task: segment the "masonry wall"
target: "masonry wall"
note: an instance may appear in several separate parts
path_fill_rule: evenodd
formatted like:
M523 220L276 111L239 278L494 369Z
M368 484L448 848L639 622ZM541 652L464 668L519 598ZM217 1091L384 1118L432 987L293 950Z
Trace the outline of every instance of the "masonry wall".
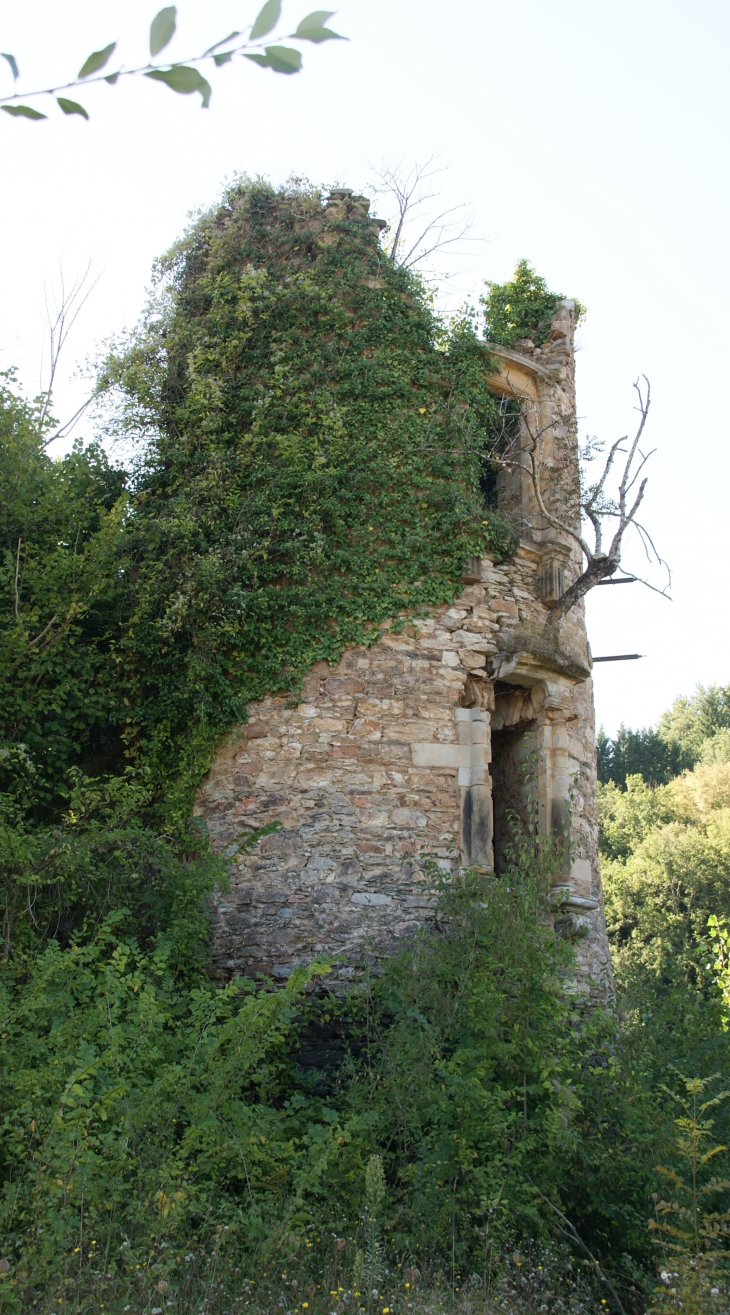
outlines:
M517 582L532 568L518 558L507 570L484 563L485 583L466 587L455 605L401 634L386 631L377 645L347 650L336 669L321 663L306 679L302 703L290 708L284 698L270 698L250 707L250 722L231 734L200 791L197 811L207 819L214 845L230 855L231 888L216 906L215 967L220 975L265 973L279 979L320 955L340 956L334 975L340 980L356 976L368 961L388 955L429 911L429 900L417 859L423 851L437 854L448 869L462 842L460 726L466 683L520 621L531 602ZM611 973L600 898L595 803L595 758L590 681L567 687L570 773L575 784L572 869L583 897L596 902L587 939L579 942L583 988L602 991ZM264 837L250 854L237 853L237 838L244 828L280 821L281 831ZM520 691L521 710L530 722L545 707L543 690Z
M565 837L565 860L551 893L556 930L577 940L577 989L603 997L611 987L611 971L597 858L596 759L590 660L582 605L572 609L556 632L546 625L550 603L581 571L581 556L573 541L538 513L525 454L540 432L541 477L547 510L567 525L578 518L571 303L564 303L554 318L551 338L545 349L500 350L502 368L492 381L496 391L519 399L521 416L516 458L501 477L500 504L521 532L517 554L504 564L475 558L466 565L463 590L454 603L398 633L388 624L375 645L348 649L336 667L321 663L307 675L298 704L276 695L248 707L249 721L231 733L200 788L196 811L207 820L214 845L229 857L230 890L218 896L215 908L214 963L219 976L264 974L278 980L321 955L334 958L333 984L345 983L392 952L430 913L431 903L418 858L425 853L435 854L445 870L462 861L490 867L504 865L508 811L525 809L523 764L532 759L539 828ZM281 827L241 853L241 832L275 822Z

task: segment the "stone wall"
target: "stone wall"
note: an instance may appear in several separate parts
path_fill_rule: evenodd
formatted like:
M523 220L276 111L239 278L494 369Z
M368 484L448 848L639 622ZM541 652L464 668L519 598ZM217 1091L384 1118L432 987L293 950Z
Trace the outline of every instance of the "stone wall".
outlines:
M335 957L334 981L345 982L397 947L429 912L431 903L418 858L433 853L445 869L462 860L500 870L509 838L509 812L526 812L524 763L532 760L539 825L542 833L571 834L553 894L556 929L578 937L578 988L601 996L610 988L610 967L597 858L596 765L590 661L582 605L571 610L556 635L546 629L547 604L580 570L580 555L569 537L540 522L525 464L520 460L501 477L500 501L522 533L516 555L505 563L471 559L460 596L425 620L384 626L377 644L348 649L336 667L321 663L307 675L298 703L276 695L248 707L249 721L229 734L199 792L196 811L207 820L214 845L230 857L231 889L216 899L214 948L215 968L220 976L263 973L280 980L318 956ZM548 436L541 449L547 505L569 523L578 514L571 303L565 303L555 318L552 341L541 351L501 352L501 368L493 389L520 400L522 450L539 426ZM278 821L281 829L262 838L249 853L239 850L243 831Z

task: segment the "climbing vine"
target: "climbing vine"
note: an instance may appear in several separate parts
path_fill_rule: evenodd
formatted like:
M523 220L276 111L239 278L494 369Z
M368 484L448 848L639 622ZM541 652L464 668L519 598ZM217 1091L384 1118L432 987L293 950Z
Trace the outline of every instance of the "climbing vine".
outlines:
M470 314L443 325L417 277L384 259L376 230L358 198L330 207L313 189L238 182L157 265L154 298L138 329L103 363L101 382L109 434L138 440L131 471L123 471L94 444L54 461L45 450L44 405L24 403L7 377L0 388L0 606L0 875L5 893L5 947L69 932L124 902L151 936L175 904L186 927L194 871L205 889L212 879L203 837L190 824L191 796L223 733L246 717L246 703L270 691L295 695L302 675L317 659L336 661L346 645L373 641L386 620L416 613L454 598L466 557L485 548L497 556L511 550L510 534L485 495L504 418L487 385L492 364Z
M468 314L444 327L417 277L385 260L375 227L358 199L328 206L315 190L297 186L279 189L246 180L235 184L158 265L155 303L136 334L105 365L105 382L113 384L117 403L112 426L146 439L136 478L127 550L133 563L132 619L120 645L126 743L164 775L171 761L190 785L198 776L221 729L243 718L245 703L273 690L296 690L301 674L317 660L336 661L346 645L373 641L385 619L452 599L467 555L488 548L497 555L510 548L508 529L485 504L479 489L503 420L488 387L489 357Z

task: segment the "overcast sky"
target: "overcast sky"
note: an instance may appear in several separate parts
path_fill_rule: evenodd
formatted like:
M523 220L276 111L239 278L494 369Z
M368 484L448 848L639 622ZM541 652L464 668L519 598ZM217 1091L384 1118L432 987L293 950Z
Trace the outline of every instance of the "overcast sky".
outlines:
M0 114L2 164L0 368L17 365L25 386L36 388L43 344L43 290L92 266L101 276L70 341L57 396L57 413L70 414L87 386L72 373L103 341L134 323L143 305L152 261L183 231L190 212L213 203L224 180L243 170L279 181L291 174L362 189L381 162L414 161L440 155L445 204L469 203L478 240L455 270L453 296L478 295L485 278L505 280L523 256L557 289L589 307L577 341L580 430L612 440L634 425L632 382L642 372L650 377L654 400L647 440L655 448L644 518L673 573L673 603L635 585L594 590L588 604L593 654L641 652L641 660L596 667L597 719L607 727L650 725L676 695L711 682L730 683L727 568L728 410L724 392L728 338L728 130L730 6L712 0L344 0L332 25L351 39L306 49L303 74L277 77L242 60L215 71L211 109L147 81L83 89L90 122L60 116L36 125ZM74 74L89 52L117 39L125 63L144 62L155 0L29 0L3 9L0 46L16 56L26 89ZM183 59L254 19L256 0L181 0L173 57ZM292 30L309 5L285 0L285 30ZM645 573L638 546L626 565Z

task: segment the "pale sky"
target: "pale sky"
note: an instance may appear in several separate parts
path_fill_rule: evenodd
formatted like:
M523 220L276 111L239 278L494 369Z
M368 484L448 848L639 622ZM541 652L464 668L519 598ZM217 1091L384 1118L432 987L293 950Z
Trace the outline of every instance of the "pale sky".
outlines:
M62 419L76 407L87 386L73 372L105 340L134 323L142 307L152 262L183 231L190 212L213 203L224 180L242 170L279 181L292 174L364 190L374 166L440 155L444 204L469 203L478 236L454 283L477 296L486 278L503 281L526 256L554 289L585 302L589 313L577 339L580 431L613 440L634 425L632 382L642 372L650 377L654 401L646 442L656 448L643 517L674 574L672 604L636 585L594 590L589 599L589 633L594 654L643 652L643 661L596 667L597 720L607 728L650 725L673 698L700 683L730 683L727 570L728 418L722 391L728 342L728 133L730 6L717 0L419 0L344 0L332 25L351 40L304 48L305 70L296 77L277 76L241 60L214 72L211 109L147 81L86 89L79 96L93 117L30 123L1 114L0 369L15 364L29 390L36 387L42 349L44 287L77 276L89 262L102 275L76 327L64 364L55 408ZM25 89L73 75L90 52L116 39L124 62L144 62L155 0L32 0L11 7L6 1L0 27L0 47L16 56ZM185 58L252 20L258 6L245 0L181 0L172 58ZM292 30L310 6L285 0L283 31ZM638 548L626 558L627 568L645 572ZM4 61L0 85L12 89Z

